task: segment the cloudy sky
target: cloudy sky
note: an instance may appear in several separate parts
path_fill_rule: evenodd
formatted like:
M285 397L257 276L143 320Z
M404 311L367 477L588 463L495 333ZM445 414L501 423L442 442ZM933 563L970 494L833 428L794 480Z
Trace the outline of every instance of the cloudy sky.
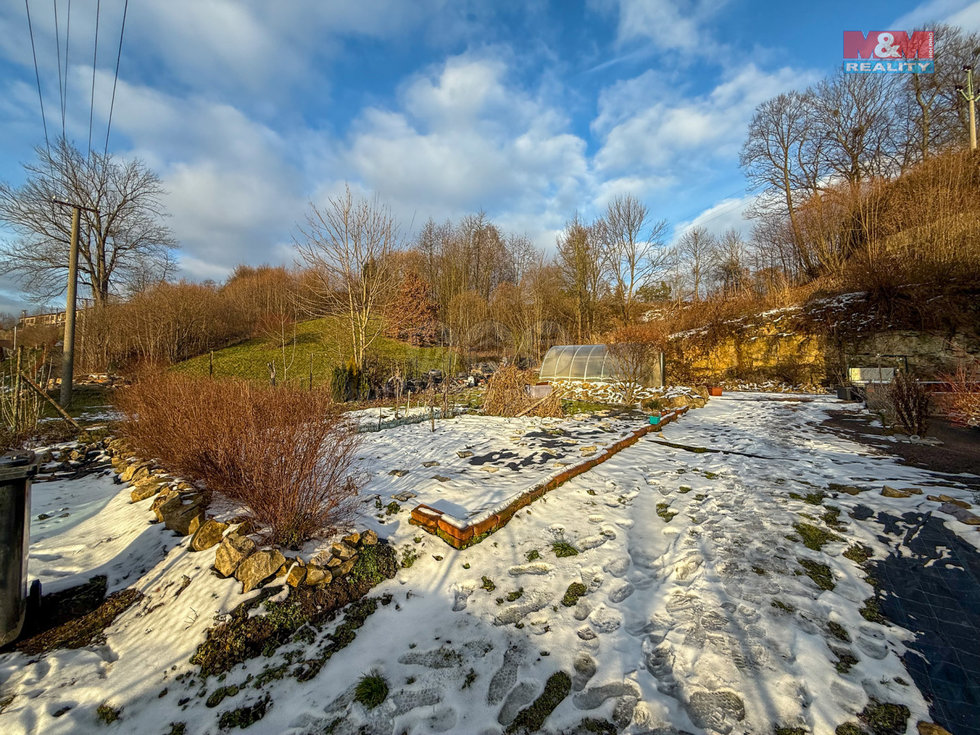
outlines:
M575 211L591 217L619 192L635 193L677 233L695 221L717 231L742 223L744 205L751 197L737 164L747 122L756 104L784 90L805 86L841 64L842 31L902 29L941 20L980 31L980 2L953 0L795 3L728 0L135 0L129 4L109 146L118 156L140 156L165 182L171 225L180 243L181 276L222 280L236 263L290 263L292 237L310 202L321 202L348 183L356 190L377 193L390 204L408 237L430 218L444 220L482 209L506 230L526 233L542 247L553 248L555 234ZM92 108L96 0L74 0L71 8L64 132L85 150L91 113L94 145L104 145L124 0L102 0ZM0 179L16 184L23 181L22 164L44 140L25 4L19 0L0 0ZM29 0L49 134L60 135L62 129L54 9L57 5L63 65L69 0ZM15 284L0 279L0 312L25 306Z

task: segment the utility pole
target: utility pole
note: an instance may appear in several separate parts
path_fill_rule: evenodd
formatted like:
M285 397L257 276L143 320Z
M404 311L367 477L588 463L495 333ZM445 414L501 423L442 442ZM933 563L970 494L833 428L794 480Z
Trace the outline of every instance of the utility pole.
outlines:
M63 407L68 407L72 401L76 309L77 274L79 242L80 218L81 209L97 214L97 210L85 206L52 199L52 203L72 208L71 238L69 256L65 322L61 379L60 402Z
M966 72L967 78L966 90L962 85L956 85L956 89L960 94L968 102L969 122L969 129L970 147L973 151L977 150L977 140L975 110L975 104L977 99L977 95L973 87L973 65L965 65L961 68Z

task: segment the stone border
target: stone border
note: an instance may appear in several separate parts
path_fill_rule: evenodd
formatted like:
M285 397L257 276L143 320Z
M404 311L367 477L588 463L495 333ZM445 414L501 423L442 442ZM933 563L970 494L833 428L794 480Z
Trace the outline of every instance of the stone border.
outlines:
M299 557L289 557L278 548L260 549L250 535L257 530L250 518L237 523L225 523L206 516L209 494L184 481L177 480L155 465L136 456L123 439L112 439L105 446L119 483L130 483L132 504L153 498L150 508L160 522L180 536L191 536L186 551L199 552L217 547L212 568L222 578L233 577L242 583L241 594L283 577L290 587L326 587L350 573L359 557L374 545L388 543L371 530L350 534L327 549L320 551L308 562Z
M622 450L636 443L642 437L652 432L661 430L663 426L687 412L691 406L683 406L661 416L659 423L646 425L635 431L630 435L606 448L597 456L571 467L525 491L520 492L491 511L480 515L475 521L469 522L456 518L449 514L421 503L412 510L409 522L438 537L456 549L463 549L481 542L488 536L506 525L518 510L529 505L550 491L604 462Z

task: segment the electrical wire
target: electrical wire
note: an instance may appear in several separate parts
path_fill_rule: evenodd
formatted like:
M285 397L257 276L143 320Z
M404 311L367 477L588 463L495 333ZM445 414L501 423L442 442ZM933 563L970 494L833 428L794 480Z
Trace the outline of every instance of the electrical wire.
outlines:
M41 90L39 71L37 61L36 51L28 0L25 0L25 9L26 9L30 35L35 69L38 93L45 139L46 148L48 153L48 157L50 160L50 147L43 102L43 96Z
M62 108L62 115L63 137L65 132L66 123L65 123L67 104L67 93L68 81L69 59L70 25L71 11L71 0L68 0L68 4L66 26L66 44L64 70L65 87L63 95Z
M62 126L62 138L65 139L65 99L66 95L61 63L60 44L60 37L57 0L52 0L54 10L55 32L57 59L57 65L59 84L59 95L61 108Z
M124 10L121 27L113 87L106 134L104 155L107 155L114 103L119 72L121 53L129 0L125 0Z
M88 157L91 158L92 138L94 107L94 97L96 77L99 28L100 12L101 0L98 0L97 5L94 51L93 56L91 93L90 102L90 114L88 144Z

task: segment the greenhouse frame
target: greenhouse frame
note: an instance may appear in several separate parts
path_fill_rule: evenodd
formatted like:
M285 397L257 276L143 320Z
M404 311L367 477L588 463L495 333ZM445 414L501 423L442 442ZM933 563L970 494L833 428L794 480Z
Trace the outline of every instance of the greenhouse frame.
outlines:
M611 354L604 343L595 345L568 345L554 346L545 354L540 371L540 381L545 382L565 381L588 382L614 382L621 379L617 358ZM651 387L663 387L663 357L662 353L651 364L649 378L643 382Z

